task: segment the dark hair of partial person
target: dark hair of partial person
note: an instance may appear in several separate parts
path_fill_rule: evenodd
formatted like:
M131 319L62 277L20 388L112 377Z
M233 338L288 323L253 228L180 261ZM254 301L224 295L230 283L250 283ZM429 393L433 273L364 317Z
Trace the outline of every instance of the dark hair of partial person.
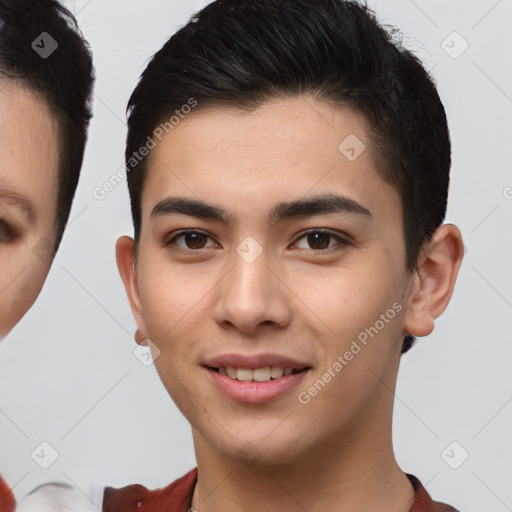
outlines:
M366 6L354 1L332 0L216 0L194 15L153 57L144 71L128 103L128 131L125 157L128 171L132 157L162 121L193 98L198 105L194 110L223 105L248 110L254 109L269 100L307 94L333 105L350 108L362 115L369 132L378 172L385 181L395 187L401 197L407 271L413 272L422 246L444 220L446 211L451 153L446 116L433 79L415 56L395 40L396 29L379 23L374 12ZM128 175L136 251L141 227L141 195L147 172L147 156ZM413 345L415 337L405 334L401 353L407 352Z
M91 97L93 84L95 79L90 48L79 30L74 16L56 0L0 0L0 77L13 80L34 93L44 101L53 115L58 127L59 153L57 204L55 223L55 250L58 249L69 216L81 169L89 122L91 118ZM50 55L44 58L32 47L35 40L40 45L46 44L39 39L44 32L57 42L58 46Z

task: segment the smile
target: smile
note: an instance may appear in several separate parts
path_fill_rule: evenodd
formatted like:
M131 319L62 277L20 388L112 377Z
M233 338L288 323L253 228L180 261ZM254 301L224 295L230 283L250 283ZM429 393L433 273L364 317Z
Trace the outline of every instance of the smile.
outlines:
M205 368L214 387L229 399L239 402L253 404L259 404L274 400L285 395L293 389L298 387L308 373L311 368L305 367L301 369L286 367L264 367L252 369L238 368L229 366L216 368L206 366Z
M285 368L278 366L273 366L271 367L267 366L255 369L239 368L230 366L226 367L213 368L213 370L234 380L264 382L280 378L284 376L298 373L306 369L288 368L290 367Z

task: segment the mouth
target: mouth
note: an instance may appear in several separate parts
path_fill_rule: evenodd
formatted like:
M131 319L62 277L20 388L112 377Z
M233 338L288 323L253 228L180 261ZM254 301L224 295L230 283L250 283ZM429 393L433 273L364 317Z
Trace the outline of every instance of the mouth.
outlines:
M312 368L308 366L300 368L269 366L251 369L228 366L213 367L209 366L204 366L211 379L211 383L225 396L234 401L249 404L260 404L272 401L278 398L287 396L302 383Z
M300 368L296 368L276 366L267 366L253 369L243 368L238 368L231 366L223 367L225 366L215 367L205 366L210 370L225 376L233 380L243 381L266 382L282 378L286 376L298 374L306 371L311 368L307 366Z
M208 380L222 394L232 400L253 404L259 404L288 396L300 385L305 382L313 367L307 364L306 359L302 360L282 354L270 353L262 353L249 355L233 353L224 353L202 362L202 367L207 370Z

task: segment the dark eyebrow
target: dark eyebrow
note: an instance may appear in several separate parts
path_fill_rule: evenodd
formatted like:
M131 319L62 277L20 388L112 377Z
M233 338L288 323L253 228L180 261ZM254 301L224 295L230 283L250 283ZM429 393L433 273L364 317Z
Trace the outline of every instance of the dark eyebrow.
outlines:
M277 204L270 211L267 217L268 225L273 226L283 221L294 217L315 216L336 213L354 214L373 217L368 209L350 198L333 194L321 194L297 200ZM169 197L156 204L150 215L151 219L164 215L177 213L207 219L219 221L230 226L233 217L221 208L199 200L179 197Z
M280 203L273 207L268 216L268 221L269 225L274 225L282 221L293 217L308 216L316 216L335 213L340 213L361 215L371 217L372 216L369 210L357 202L347 197L333 194L321 194L293 201Z
M36 211L33 205L29 199L25 196L13 191L6 188L0 187L0 200L4 199L8 203L24 211L30 223L30 224L34 224L36 217Z

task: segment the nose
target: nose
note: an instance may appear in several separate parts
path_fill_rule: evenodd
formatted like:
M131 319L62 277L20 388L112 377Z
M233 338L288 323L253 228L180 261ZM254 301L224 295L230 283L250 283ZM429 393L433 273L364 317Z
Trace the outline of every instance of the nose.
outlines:
M290 308L293 292L287 287L284 275L275 268L270 268L268 260L264 251L255 261L249 262L245 260L236 252L233 256L233 265L217 288L219 294L214 313L216 322L222 326L230 325L247 334L254 334L259 326L271 324L275 327L282 328L286 327L291 319L291 312Z

